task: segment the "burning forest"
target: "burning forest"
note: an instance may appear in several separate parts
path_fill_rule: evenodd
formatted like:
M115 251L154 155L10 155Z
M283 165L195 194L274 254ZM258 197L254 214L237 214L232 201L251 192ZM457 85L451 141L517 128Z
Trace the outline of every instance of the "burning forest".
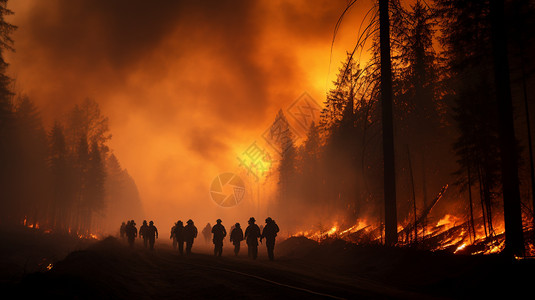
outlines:
M75 280L81 289L103 273L93 265L103 261L113 287L103 284L88 298L100 298L108 291L115 297L165 298L175 294L177 286L169 283L186 279L196 291L183 297L214 298L219 287L227 298L255 296L256 290L234 288L232 281L238 278L261 287L264 298L279 296L400 298L459 297L465 293L477 295L476 285L488 284L486 270L496 265L504 278L512 274L527 282L535 253L535 162L533 156L531 119L535 112L535 60L535 7L532 1L462 0L221 1L215 2L162 1L159 5L137 1L50 0L47 4L32 0L0 1L0 237L5 237L2 281L21 291L55 282L49 293L78 292L61 283ZM447 291L448 278L455 278L459 290ZM137 272L148 275L144 281L128 277ZM393 266L413 272L411 281ZM214 282L225 281L212 289L199 278ZM169 274L164 283L150 274ZM463 269L439 272L447 264ZM125 278L139 281L137 287L121 281ZM364 283L361 278L377 280L377 285Z

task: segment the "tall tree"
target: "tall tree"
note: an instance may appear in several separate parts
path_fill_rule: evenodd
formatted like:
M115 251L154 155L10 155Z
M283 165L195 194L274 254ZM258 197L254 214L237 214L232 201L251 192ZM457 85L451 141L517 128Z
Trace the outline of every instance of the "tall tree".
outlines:
M406 145L411 154L410 163L405 159L400 159L397 164L399 177L412 178L411 185L415 183L415 190L421 190L418 196L411 194L415 199L422 199L421 207L427 207L427 189L439 190L449 178L451 170L447 167L454 163L453 157L449 155L449 135L444 128L444 111L441 107L441 102L438 81L437 56L433 47L435 20L431 9L425 6L421 1L417 1L407 10L397 3L392 8L393 35L397 41L394 45L397 55L393 57L394 65L394 93L395 97L394 116L397 132L395 139L397 145ZM408 206L398 205L398 215L408 214ZM409 194L406 189L400 189L398 193L399 198ZM430 153L442 156L441 160L430 159ZM407 157L398 149L397 154L399 158ZM412 170L413 174L407 174L407 169ZM426 176L433 173L435 176ZM415 228L420 225L425 224L416 224ZM414 202L412 206L414 214Z
M295 196L297 191L296 180L296 158L297 152L294 140L294 137L289 124L282 110L280 110L273 124L272 128L276 128L277 132L277 145L280 150L281 155L278 167L279 179L278 185L279 193L279 204L283 207L292 207L296 200Z
M72 160L68 152L63 125L56 121L49 133L49 166L51 173L52 196L51 203L51 209L49 215L49 222L51 227L62 232L68 232L70 225L70 220L75 198L75 175Z
M13 40L11 39L11 35L17 27L9 23L5 19L5 17L13 14L13 12L7 8L7 4L8 0L0 0L0 115L0 123L4 114L9 111L9 100L13 94L11 87L12 80L6 73L8 65L4 58L4 51L14 51L13 44Z
M484 222L485 232L490 235L494 235L493 224L493 211L500 193L500 160L499 153L498 112L492 75L493 71L491 36L488 1L450 0L436 0L442 34L440 41L444 49L443 55L446 63L443 73L445 73L444 85L448 87L446 96L452 104L459 135L453 146L458 158L459 169L456 173L458 177L458 183L465 187L468 183L468 169L473 175L470 179L470 185L477 184L480 192L481 212Z
M499 128L502 184L504 207L505 232L506 236L505 243L505 252L510 255L524 256L524 251L523 230L519 187L518 170L518 153L513 118L513 108L511 94L509 67L507 51L507 38L504 11L504 0L490 0L490 12L492 28L492 39L496 93L499 115Z
M3 208L0 213L0 223L8 222L12 221L13 215L10 210L13 205L15 205L13 189L13 180L11 173L14 169L12 157L15 153L13 148L14 128L14 121L12 101L13 93L11 89L12 79L6 73L8 65L4 58L4 51L13 51L13 41L10 36L17 27L5 21L6 16L12 15L14 13L7 8L7 0L0 0L0 195L3 200Z
M391 246L395 245L398 239L397 230L396 184L395 173L395 162L393 122L392 75L390 48L390 31L389 4L389 0L379 0L380 26L380 46L381 68L381 96L383 143L384 171L384 190L385 212L385 244Z
M16 164L16 168L11 175L15 178L16 198L19 205L19 217L21 223L25 218L27 224L36 224L45 220L48 207L48 182L49 178L47 162L48 152L48 147L46 133L36 106L28 97L21 97L18 102L14 113L15 119L15 133L14 146L17 154L12 157Z

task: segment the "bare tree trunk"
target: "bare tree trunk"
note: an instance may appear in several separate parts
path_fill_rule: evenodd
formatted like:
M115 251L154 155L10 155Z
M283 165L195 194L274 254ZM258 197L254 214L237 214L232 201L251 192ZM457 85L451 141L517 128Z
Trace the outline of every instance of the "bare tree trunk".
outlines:
M475 241L476 237L474 221L473 212L473 202L471 188L472 190L471 174L470 170L470 166L469 164L467 169L468 183L468 190L470 209L470 224L474 241Z
M524 102L526 117L526 121L528 140L528 144L529 158L530 162L529 165L530 169L531 185L532 206L533 210L532 221L533 227L535 230L535 173L532 143L531 128L530 123L530 119L528 101L527 91L526 78L524 64L521 64L522 72L522 82L524 98Z
M482 217L483 221L485 236L488 237L487 224L487 220L485 212L485 204L484 200L482 183L481 168L479 165L477 168L478 173L479 189L480 202L481 202Z
M391 68L389 17L389 0L379 0L380 26L381 85L382 115L383 145L384 167L384 190L385 212L385 244L391 246L395 245L398 241L397 226L396 189L395 174L394 146L393 125L392 73Z
M427 198L427 191L426 170L426 161L425 150L422 154L422 178L423 198L423 207L427 207L428 203ZM422 231L423 231L422 236L422 240L426 239L425 238L427 223L427 217L420 222L421 223Z
M496 89L499 117L502 176L504 210L505 232L505 254L512 256L524 256L524 245L518 173L518 166L514 125L513 118L513 111L507 50L507 40L504 17L504 0L490 0L490 11L492 31L492 40L495 72Z
M408 157L409 169L411 180L413 204L414 222L414 242L417 243L417 238L418 240L417 233L418 227L417 216L416 201L415 196L415 192L414 179L411 160L408 144L407 146L407 153Z

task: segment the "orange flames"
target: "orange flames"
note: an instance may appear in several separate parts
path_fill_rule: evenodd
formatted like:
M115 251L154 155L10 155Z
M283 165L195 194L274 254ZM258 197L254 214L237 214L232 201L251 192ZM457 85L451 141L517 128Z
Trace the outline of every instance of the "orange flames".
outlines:
M433 251L445 251L457 254L489 254L498 253L503 250L505 241L504 234L505 230L503 220L496 220L493 225L493 231L490 235L481 223L474 227L474 233L468 223L463 217L447 214L435 222L429 222L424 230L423 226L419 226L417 232L417 239L413 238L414 230L405 232L403 226L398 226L399 236L398 246L413 246ZM302 230L290 235L293 237L302 236L320 242L322 242L330 238L340 239L357 244L376 243L382 243L382 225L365 220L359 220L351 226L344 226L335 221L331 227L326 227L318 226L321 228L314 230Z
M49 228L46 229L42 228L38 222L33 223L29 223L27 217L25 217L22 222L22 225L28 228L35 229L41 229L42 233L49 234L53 233L53 230ZM96 240L100 239L98 235L93 233L89 233L85 234L79 233L74 230L68 227L67 232L69 235L73 235L79 238L80 239L92 239Z

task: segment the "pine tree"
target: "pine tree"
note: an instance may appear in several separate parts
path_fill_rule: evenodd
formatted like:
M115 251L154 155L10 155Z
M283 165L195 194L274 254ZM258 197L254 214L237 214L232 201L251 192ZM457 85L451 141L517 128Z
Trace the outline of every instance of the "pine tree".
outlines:
M462 185L468 184L467 174L469 169L474 175L470 182L479 186L481 207L481 214L484 220L486 234L493 235L493 212L500 189L500 165L498 131L498 116L493 79L491 36L488 1L471 1L465 0L459 1L441 0L436 2L441 19L439 19L442 33L441 42L445 50L443 56L447 62L443 71L447 76L444 82L448 86L447 95L454 107L454 119L459 130L459 136L453 146L458 158L459 168L456 173L459 178L458 182Z
M299 151L301 164L300 171L301 185L305 202L310 204L312 206L318 205L320 200L319 192L323 174L320 170L320 165L319 161L320 157L320 151L321 143L318 129L313 121L312 122L303 145Z
M70 225L70 221L72 210L74 206L75 196L75 173L73 163L71 157L68 152L63 126L56 120L49 134L49 166L51 174L52 195L51 206L49 221L53 229L63 232L68 232Z
M46 220L46 212L48 209L49 197L48 188L49 184L48 180L49 178L47 162L48 151L46 133L44 129L40 115L34 103L30 101L28 97L21 97L18 102L14 113L15 121L15 133L14 146L16 150L16 155L12 158L16 164L16 168L11 175L16 181L14 187L16 190L15 198L20 207L18 212L20 223L26 218L26 223L35 225Z
M13 214L16 204L13 178L11 175L15 168L13 164L13 157L16 153L14 147L14 121L12 100L13 94L11 89L12 79L6 74L8 65L4 58L4 51L13 51L13 41L10 36L17 27L5 21L5 17L14 14L7 7L7 0L0 0L0 196L3 200L3 208L0 214L0 223L18 222L17 217Z

